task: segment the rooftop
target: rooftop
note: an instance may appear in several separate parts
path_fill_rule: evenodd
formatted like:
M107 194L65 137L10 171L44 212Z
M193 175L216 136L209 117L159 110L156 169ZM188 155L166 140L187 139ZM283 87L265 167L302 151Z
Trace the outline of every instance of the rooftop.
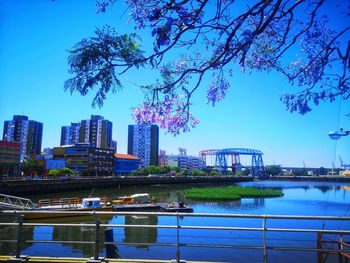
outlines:
M141 159L137 157L130 154L125 154L117 153L116 152L115 157L121 159L127 159L138 160Z

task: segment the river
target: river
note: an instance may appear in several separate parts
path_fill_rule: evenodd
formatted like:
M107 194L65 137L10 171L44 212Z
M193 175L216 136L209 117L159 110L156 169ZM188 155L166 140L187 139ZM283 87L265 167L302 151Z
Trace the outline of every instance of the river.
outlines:
M190 202L184 199L182 191L190 186L167 186L131 187L119 189L98 189L93 192L94 196L107 196L111 198L128 194L147 192L161 202L184 201L193 208L195 213L246 214L291 215L326 216L350 216L350 184L338 183L271 181L258 181L237 184L241 186L280 189L285 195L277 198L248 198L233 202ZM156 246L158 243L176 243L176 231L172 229L138 228L114 228L114 241L131 243L138 242L148 243L144 245L119 245L118 249L122 258L174 259L176 255L176 247ZM261 246L263 241L261 232L250 231L196 230L180 230L180 243L185 244L251 246ZM187 260L219 261L226 262L263 262L262 250L252 249L180 247L180 257ZM82 227L75 228L43 226L25 227L25 240L60 240L64 241L77 240L94 240L94 234L93 229ZM89 244L71 244L63 242L59 244L33 243L26 243L21 254L30 255L82 257L92 257L93 245ZM250 227L261 227L262 219L241 219L185 217L179 220L181 225L195 225L231 227L235 226ZM350 230L350 222L331 221L289 220L271 220L267 222L267 227L277 227L333 229ZM300 233L289 233L287 237L284 233L268 233L266 237L268 246L291 246L316 247L315 233L310 234ZM114 224L167 225L176 225L175 218L155 216L117 216L103 219L104 223ZM268 250L266 258L268 262L294 262L297 257L299 262L315 262L317 258L316 252L289 252ZM28 196L35 201L46 198L74 196L88 196L90 191L40 196ZM0 243L0 254L15 254L14 244ZM0 229L2 238L13 239L15 231L10 227ZM330 255L327 262L338 262L338 258ZM104 248L100 247L100 255L105 256ZM82 222L84 219L74 217L74 221Z

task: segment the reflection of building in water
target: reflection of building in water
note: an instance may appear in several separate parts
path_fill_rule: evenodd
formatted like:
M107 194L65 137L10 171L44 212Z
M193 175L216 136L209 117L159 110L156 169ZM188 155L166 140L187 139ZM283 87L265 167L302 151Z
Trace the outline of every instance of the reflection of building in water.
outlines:
M16 240L17 238L17 233L18 227L16 226L3 226L1 227L0 228L0 236L2 240ZM34 232L34 227L32 226L25 226L23 230L23 238L24 242L22 244L22 248L21 246L22 251L29 247L33 245L33 243L29 243L25 241L28 240L33 240ZM8 242L0 242L0 255L15 255L17 243L15 242L12 243Z
M157 228L127 227L125 227L124 230L125 237L123 241L129 243L156 243L157 241ZM151 216L125 216L125 224L128 225L157 225L158 221L158 220L157 216L153 215ZM147 245L139 245L135 247L137 247L141 248L148 247Z
M83 232L80 227L55 227L54 230L53 235L53 239L55 240L66 241L94 241L94 227L91 227L89 232L85 227ZM82 252L84 256L91 256L93 252L93 249L94 245L92 244L79 244L73 243L75 244L61 244L64 246L68 246L73 248ZM103 250L103 246L99 246L99 251ZM102 236L102 234L100 238L104 238Z
M316 186L313 188L319 189L321 192L326 193L329 191L342 189L341 188L341 186Z
M55 227L53 233L53 240L68 241L95 241L95 226L87 227L83 227ZM84 256L89 257L94 254L94 244L86 244L68 243L66 244L61 244L64 246L68 246L74 249L81 251ZM84 221L84 217L71 217L69 223L75 223L80 222L82 223L95 224L95 221ZM101 227L100 231L100 235L99 237L101 241L98 251L101 252L104 250L104 230L106 229ZM107 219L103 218L105 220L101 220L101 224L106 224L108 219L109 221L111 218ZM90 219L91 220L91 216Z

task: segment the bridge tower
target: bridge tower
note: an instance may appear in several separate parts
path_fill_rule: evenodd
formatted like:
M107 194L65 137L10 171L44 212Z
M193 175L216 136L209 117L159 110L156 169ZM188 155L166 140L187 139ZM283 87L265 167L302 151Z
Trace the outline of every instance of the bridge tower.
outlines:
M231 160L231 162L233 175L237 174L236 173L236 172L240 172L242 169L240 159L240 155L238 154L232 154L231 157L232 162Z
M220 171L221 173L226 175L228 172L227 167L227 163L225 154L221 153L217 153L219 154L216 154L215 166L218 171L219 169L219 173Z
M251 170L252 176L257 176L262 177L264 174L264 167L263 162L262 155L258 154L259 155L252 155L252 161Z

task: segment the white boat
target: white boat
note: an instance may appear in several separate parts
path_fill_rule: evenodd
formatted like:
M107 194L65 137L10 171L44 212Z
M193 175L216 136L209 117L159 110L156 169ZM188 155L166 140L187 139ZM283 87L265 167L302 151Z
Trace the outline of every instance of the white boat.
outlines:
M53 201L48 199L42 200L39 201L39 207L31 209L25 211L32 211L36 213L25 213L24 217L27 219L32 219L55 218L62 217L81 216L79 215L74 215L67 213L63 213L66 211L113 211L113 206L107 206L103 203L99 197L95 197L91 198L83 198L81 203L78 203L79 198L62 198L58 200ZM62 212L60 213L55 213L51 214L46 212L48 211ZM38 211L45 211L45 213L38 213Z

